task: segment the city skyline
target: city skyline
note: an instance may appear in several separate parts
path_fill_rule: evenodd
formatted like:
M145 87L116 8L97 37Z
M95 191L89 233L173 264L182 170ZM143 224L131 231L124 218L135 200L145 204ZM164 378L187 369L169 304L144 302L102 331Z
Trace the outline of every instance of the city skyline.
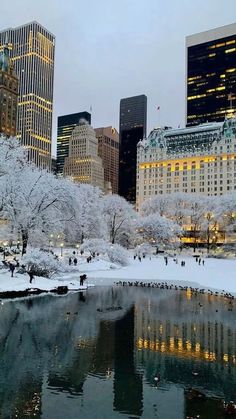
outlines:
M14 16L7 4L3 4L0 20L0 29L17 26L36 20L56 36L56 55L54 101L53 154L56 148L56 121L58 116L90 109L92 104L93 127L113 125L118 129L119 102L122 97L128 97L145 93L148 98L148 132L155 126L167 124L173 126L184 125L185 99L184 79L185 75L185 36L233 23L236 19L233 13L234 2L229 0L227 8L223 8L220 1L199 2L196 6L184 1L180 6L178 1L171 5L162 5L161 12L159 2L150 1L148 5L139 2L126 4L123 0L113 6L104 0L99 5L93 1L88 14L85 4L78 8L75 1L59 5L54 1L47 3L47 15L44 11L45 1L41 1L36 5L27 0L23 0L20 5L14 2ZM87 12L89 25L84 17ZM193 19L197 12L199 19ZM122 13L126 5L126 14ZM49 18L53 13L54 19ZM121 15L123 20L120 26Z

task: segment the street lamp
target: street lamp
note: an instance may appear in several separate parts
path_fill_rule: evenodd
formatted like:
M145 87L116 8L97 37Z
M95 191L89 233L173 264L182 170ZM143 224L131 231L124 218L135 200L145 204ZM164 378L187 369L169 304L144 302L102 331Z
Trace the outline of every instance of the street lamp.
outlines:
M8 243L7 242L3 242L4 249L3 254L3 260L5 260L5 255L6 257L5 250Z
M61 250L61 258L63 255L63 249L64 243L62 243L60 244Z

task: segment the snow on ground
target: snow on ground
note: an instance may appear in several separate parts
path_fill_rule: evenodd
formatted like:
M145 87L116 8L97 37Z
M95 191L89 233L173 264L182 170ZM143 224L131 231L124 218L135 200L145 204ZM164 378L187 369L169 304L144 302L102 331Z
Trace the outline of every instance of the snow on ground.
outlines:
M216 290L224 290L236 295L236 259L226 259L204 258L205 265L198 265L193 257L182 255L178 257L178 265L169 256L167 267L165 264L163 256L154 257L150 260L148 256L140 262L136 259L130 258L130 264L125 267L120 267L105 260L101 259L96 259L89 263L82 257L78 257L78 266L74 266L68 267L68 271L60 274L51 279L36 277L31 285L29 282L29 276L15 273L13 278L10 277L10 272L3 270L0 271L0 291L23 290L31 287L46 290L65 285L71 290L80 289L85 289L89 286L94 286L113 285L115 281L127 281L160 282L164 281L179 285L187 285L202 288ZM85 273L88 279L85 282L82 288L79 284L79 276ZM180 265L181 260L185 260L185 268Z
M89 281L95 285L104 285L111 284L115 281L130 281L159 282L163 281L170 282L177 285L189 285L197 287L215 290L223 290L236 294L236 260L209 258L204 259L205 265L198 265L193 257L180 257L177 265L170 257L168 260L168 265L165 266L164 257L155 257L142 259L142 261L130 259L130 265L119 269L101 270L101 262L98 267L96 262L92 262L88 272L85 265L83 272L87 273ZM185 260L185 268L180 265L181 260Z
M32 284L29 283L29 276L17 273L15 273L12 279L10 272L6 270L0 270L0 292L9 291L23 291L30 288L37 288L42 290L49 291L59 286L68 286L68 290L77 290L79 289L84 290L94 285L88 284L88 280L84 285L80 287L79 276L77 272L77 278L73 278L73 280L53 279L49 279L41 277L35 277L32 282Z

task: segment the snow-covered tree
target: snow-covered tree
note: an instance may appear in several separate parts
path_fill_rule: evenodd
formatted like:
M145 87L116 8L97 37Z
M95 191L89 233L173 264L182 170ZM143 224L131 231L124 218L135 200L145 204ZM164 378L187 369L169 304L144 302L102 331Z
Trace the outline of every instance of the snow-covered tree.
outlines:
M74 183L70 186L73 188L74 204L74 215L70 222L66 224L65 229L65 233L69 240L69 241L82 243L86 239L103 238L106 234L106 226L103 219L102 212L102 195L100 189L91 185L83 184L74 184Z
M114 263L118 264L122 266L127 266L129 262L129 254L127 250L118 244L113 244L115 245L109 246L107 253L110 261Z
M152 197L144 202L142 205L141 209L141 213L146 216L157 213L162 216L164 215L166 216L168 212L168 210L170 203L170 195L168 194L164 194Z
M15 172L20 170L23 166L27 165L27 150L20 145L20 141L13 137L7 138L3 136L0 136L0 151L1 149L0 158L0 177L1 177L10 173L14 170Z
M128 244L133 232L133 220L135 216L135 213L132 207L124 198L117 195L110 195L103 198L103 214L106 224L108 232L109 238L112 244L117 243L122 244L127 247Z
M80 247L80 250L90 252L91 254L96 253L94 254L100 253L98 254L103 254L107 253L108 247L109 244L104 240L102 239L86 239Z
M60 263L52 253L37 249L30 249L22 258L22 265L24 265L27 272L31 272L33 275L45 277L50 277L54 274L58 272L60 268Z
M147 241L151 243L160 244L166 244L172 241L176 241L182 233L182 229L174 222L168 219L157 214L153 214L141 217L137 220L136 224L139 234Z
M227 194L217 198L215 201L216 202L215 209L215 213L218 220L222 227L225 231L235 230L236 226L236 192L232 192L234 193Z
M71 218L71 214L67 213L74 208L70 203L68 197L68 190L64 181L56 179L51 173L37 168L32 165L27 165L21 168L20 174L14 171L0 179L0 189L2 196L2 206L0 214L3 219L7 220L11 227L12 231L15 231L16 235L20 235L22 242L22 254L25 254L28 243L31 239L36 240L37 236L44 237L61 229L63 223Z
M204 219L204 217L206 213L207 198L203 196L200 196L196 194L191 194L193 195L188 195L188 200L187 204L188 206L188 213L190 221L191 227L191 233L193 237L194 241L193 245L194 249L194 253L195 252L197 243L197 236L201 230Z

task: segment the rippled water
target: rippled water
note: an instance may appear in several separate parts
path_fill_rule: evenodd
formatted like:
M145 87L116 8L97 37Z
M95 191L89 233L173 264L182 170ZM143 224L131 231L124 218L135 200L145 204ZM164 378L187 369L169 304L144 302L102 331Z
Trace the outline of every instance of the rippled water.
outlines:
M60 297L47 296L15 301L2 301L0 308L0 418L27 418L60 419L89 418L93 419L136 418L181 419L199 414L201 419L220 419L225 417L222 406L222 400L236 400L236 307L225 300L211 296L196 296L186 292L128 287L105 287ZM188 388L198 389L207 396L206 400L197 401L188 397ZM155 382L155 377L160 377L160 383Z

